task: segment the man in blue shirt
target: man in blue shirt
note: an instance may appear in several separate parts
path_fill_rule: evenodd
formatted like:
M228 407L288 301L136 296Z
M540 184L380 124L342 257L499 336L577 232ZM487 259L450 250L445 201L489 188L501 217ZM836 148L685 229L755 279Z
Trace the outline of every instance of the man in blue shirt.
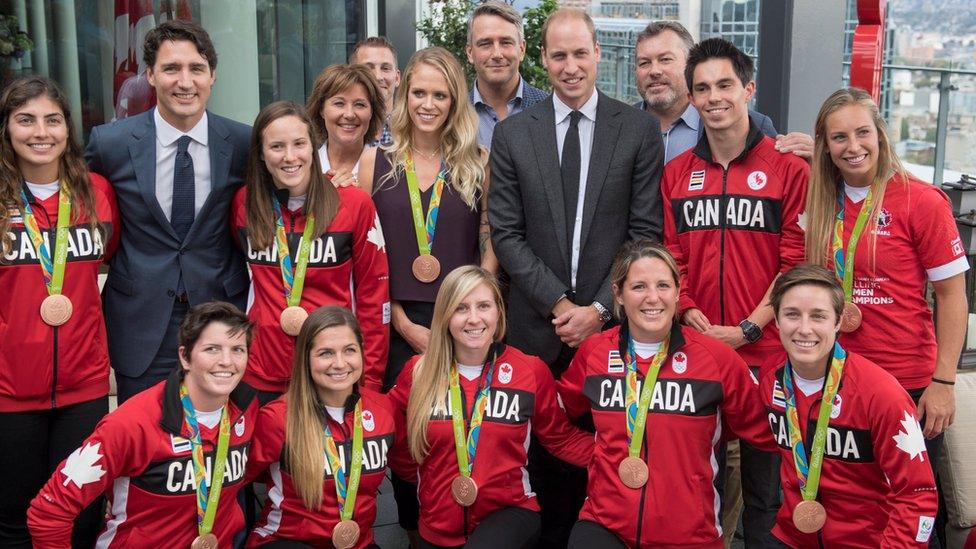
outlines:
M660 121L665 150L665 163L691 148L699 141L701 124L698 112L690 103L684 72L689 52L696 43L686 28L676 21L663 20L650 23L637 37L635 70L638 91L644 99L633 106L653 114ZM812 157L813 143L811 136L798 132L782 135L778 134L770 118L750 109L750 116L762 132L777 139L777 149L783 152L791 152L809 161Z
M476 7L468 21L468 42L466 48L468 60L475 68L476 78L472 86L470 99L479 117L478 143L486 148L490 148L493 131L496 123L525 109L544 99L548 94L526 82L519 73L520 62L524 57L526 47L521 15L511 5L495 0L491 0Z

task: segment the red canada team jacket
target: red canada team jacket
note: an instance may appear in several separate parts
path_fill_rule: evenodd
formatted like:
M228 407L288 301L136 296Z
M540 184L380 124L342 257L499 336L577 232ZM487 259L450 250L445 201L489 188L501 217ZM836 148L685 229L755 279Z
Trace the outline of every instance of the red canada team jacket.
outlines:
M322 505L316 511L309 511L294 486L286 464L284 451L286 427L287 401L283 396L263 407L260 414L248 465L248 478L252 479L267 471L269 496L260 520L248 539L248 547L255 547L277 540L298 541L315 547L332 548L331 537L333 529L340 521L333 473L326 457L325 463ZM343 423L339 424L329 416L322 421L328 421L348 479L351 456L354 406L360 399L363 431L362 473L352 518L360 525L360 536L355 548L360 549L374 542L372 527L376 517L376 494L386 471L389 450L397 443L394 413L391 405L385 396L367 389L362 389L348 399Z
M37 254L23 223L19 208L10 208L12 248L0 261L0 395L0 413L52 409L104 397L109 391L109 359L101 299L97 280L99 268L114 252L119 238L119 215L113 189L100 175L89 173L97 216L106 232L106 236L91 230L88 220L75 216L69 225L67 255L62 293L72 301L73 313L68 322L59 327L47 326L40 317L40 305L48 295ZM28 193L31 207L53 257L54 251L59 192L44 200L39 200Z
M390 312L387 261L383 236L372 200L359 188L347 187L338 189L340 201L336 216L323 235L312 242L300 306L311 312L324 305L338 305L354 311L363 332L365 367L363 384L376 390L381 387L388 354ZM251 293L248 300L248 316L256 324L245 381L259 390L282 393L287 389L291 373L295 339L283 332L280 326L280 315L286 304L276 243L266 250L253 250L247 235L246 186L236 193L232 206L233 235L245 254L252 276ZM293 266L306 219L302 210L292 211L283 206L282 210Z
M782 486L785 498L772 533L791 547L909 548L927 547L937 511L938 498L922 432L917 421L915 405L896 379L877 365L858 354L849 352L839 390L833 402L817 499L827 510L827 522L819 534L802 534L793 526L792 513L801 498L785 417L785 398L781 384L785 357L783 353L764 364L760 392L765 405L770 426L780 448ZM808 396L797 390L795 394L801 431L809 452L823 391Z
M620 326L589 337L580 346L569 368L558 381L559 393L568 414L575 418L592 411L596 434L595 454L589 465L587 497L579 517L605 527L631 547L722 547L719 496L712 485L717 473L716 448L726 428L760 449L772 451L775 447L765 424L755 381L742 359L728 346L688 327L672 326L669 353L662 366L651 399L641 457L649 466L649 480L641 489L631 489L621 482L617 467L628 454L625 409L626 369L622 358L626 351L626 338L621 345ZM653 357L638 360L638 391Z
M471 507L463 508L451 496L450 484L459 474L456 455L449 398L433 409L427 430L428 454L418 468L418 497L420 504L419 534L426 540L440 546L460 546L485 516L502 508L516 506L536 511L540 509L531 487L526 466L530 434L535 434L543 445L556 457L578 466L586 466L593 451L593 437L571 425L558 403L552 374L543 362L510 346L506 346L497 359L482 425L472 475L478 487L477 499ZM401 414L405 413L413 377L412 373L419 356L408 361L389 395ZM460 376L466 429L469 424L471 410L481 380L469 380Z
M188 430L185 425L179 394L180 374L175 370L167 380L131 398L100 421L92 435L56 469L51 478L31 503L27 519L35 548L69 548L73 521L77 514L103 492L108 498L108 521L97 542L98 547L118 548L135 547L188 547L198 534L196 492ZM244 528L244 518L236 498L243 481L258 408L254 390L242 382L230 396L231 430L223 484L213 528L221 547L230 547L235 534ZM219 425L212 428L200 425L209 479L212 470Z
M804 260L804 233L797 221L804 208L809 169L807 162L792 154L775 151L775 142L751 123L745 151L729 164L728 169L713 161L704 131L698 145L666 164L661 184L664 215L664 242L678 262L682 279L679 312L698 307L714 325L736 326L757 307L775 276ZM770 322L759 341L739 347L738 352L749 365L758 366L770 352L781 348L775 326Z

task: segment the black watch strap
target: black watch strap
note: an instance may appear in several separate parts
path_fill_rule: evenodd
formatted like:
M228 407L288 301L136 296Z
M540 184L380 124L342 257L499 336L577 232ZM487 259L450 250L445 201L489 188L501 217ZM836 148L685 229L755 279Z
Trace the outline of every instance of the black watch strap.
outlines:
M742 329L745 338L748 343L753 343L761 338L763 333L762 329L756 324L748 320L742 320L738 326Z

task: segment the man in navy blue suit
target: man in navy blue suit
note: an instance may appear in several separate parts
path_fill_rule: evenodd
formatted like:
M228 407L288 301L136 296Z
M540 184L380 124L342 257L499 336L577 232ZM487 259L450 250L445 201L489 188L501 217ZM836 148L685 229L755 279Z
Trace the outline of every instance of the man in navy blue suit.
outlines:
M103 295L110 358L117 377L119 403L165 378L178 364L177 337L181 321L191 306L212 300L230 301L243 309L249 282L242 258L233 246L228 226L228 210L234 191L241 186L250 136L250 127L207 112L206 107L215 78L216 52L207 32L195 23L173 19L154 28L145 36L144 51L148 80L157 94L157 108L92 130L85 155L91 170L108 178L116 193L122 221L120 247L112 260Z

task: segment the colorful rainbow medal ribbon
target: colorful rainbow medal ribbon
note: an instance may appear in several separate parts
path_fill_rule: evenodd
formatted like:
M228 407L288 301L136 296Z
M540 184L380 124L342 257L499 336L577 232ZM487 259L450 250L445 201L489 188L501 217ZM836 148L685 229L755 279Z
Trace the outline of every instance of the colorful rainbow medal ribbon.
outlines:
M272 200L275 216L275 237L279 264L282 276L286 307L281 313L279 319L282 330L289 336L296 337L309 313L300 305L311 245L311 237L314 232L315 221L313 216L308 215L296 256L296 265L293 270L287 236L285 229L281 207L276 197L272 194Z
M439 172L435 181L428 209L427 216L424 215L418 183L412 153L408 153L405 168L409 198L411 205L412 219L418 244L419 255L412 264L412 272L417 280L424 283L434 282L438 278L441 269L439 261L432 254L432 249L441 199L446 178L446 168L442 160Z
M479 388L473 405L468 433L465 438L464 411L462 403L458 369L456 362L451 365L449 392L456 454L460 474L452 481L451 488L452 495L456 502L463 507L470 507L477 498L478 486L471 477L480 431L493 377L493 372L499 351L498 346L494 344L488 354L492 357L486 364L486 374L483 385Z
M362 472L363 440L361 401L357 401L354 410L354 420L349 475L347 480L346 472L343 468L337 446L326 418L324 428L324 448L333 475L337 498L340 520L332 532L332 543L338 549L348 549L354 547L360 538L360 528L357 522L352 519L357 494Z
M622 328L620 337L627 337L627 351L624 355L626 367L625 400L625 412L628 443L628 456L621 461L618 467L618 473L624 485L633 489L638 489L645 485L648 479L649 472L647 464L640 456L646 428L646 422L652 395L663 363L668 354L670 334L666 336L652 360L642 384L638 401L637 378L637 359L633 339Z
M784 366L782 384L785 403L788 434L803 501L796 506L792 516L795 527L801 532L809 534L817 532L823 527L827 516L823 505L816 501L826 445L827 431L834 399L839 389L847 354L839 344L835 342L830 366L827 372L809 459L800 427L793 380L792 367L788 360Z
M845 212L845 193L842 187L837 196L838 207L835 219L832 243L834 271L837 277L841 281L845 296L845 303L841 319L841 331L847 333L857 330L861 323L862 313L852 300L855 254L860 237L866 225L872 209L873 199L873 190L869 189L867 196L864 200L852 231L845 251L843 239Z
M219 427L218 439L214 456L213 468L208 487L207 480L207 469L200 430L195 411L185 386L181 383L179 393L184 413L184 419L190 434L188 438L192 447L191 453L196 491L198 535L192 542L191 549L216 549L218 540L212 531L221 491L229 446L230 430L229 408L226 403L222 411Z
M21 189L21 198L23 206L21 213L26 231L33 245L40 264L44 281L48 295L42 302L40 308L40 315L43 321L50 326L54 327L63 325L72 317L73 307L71 300L62 293L65 268L67 260L68 235L71 213L71 204L70 193L62 180L59 184L58 209L53 257L40 229L24 188Z

